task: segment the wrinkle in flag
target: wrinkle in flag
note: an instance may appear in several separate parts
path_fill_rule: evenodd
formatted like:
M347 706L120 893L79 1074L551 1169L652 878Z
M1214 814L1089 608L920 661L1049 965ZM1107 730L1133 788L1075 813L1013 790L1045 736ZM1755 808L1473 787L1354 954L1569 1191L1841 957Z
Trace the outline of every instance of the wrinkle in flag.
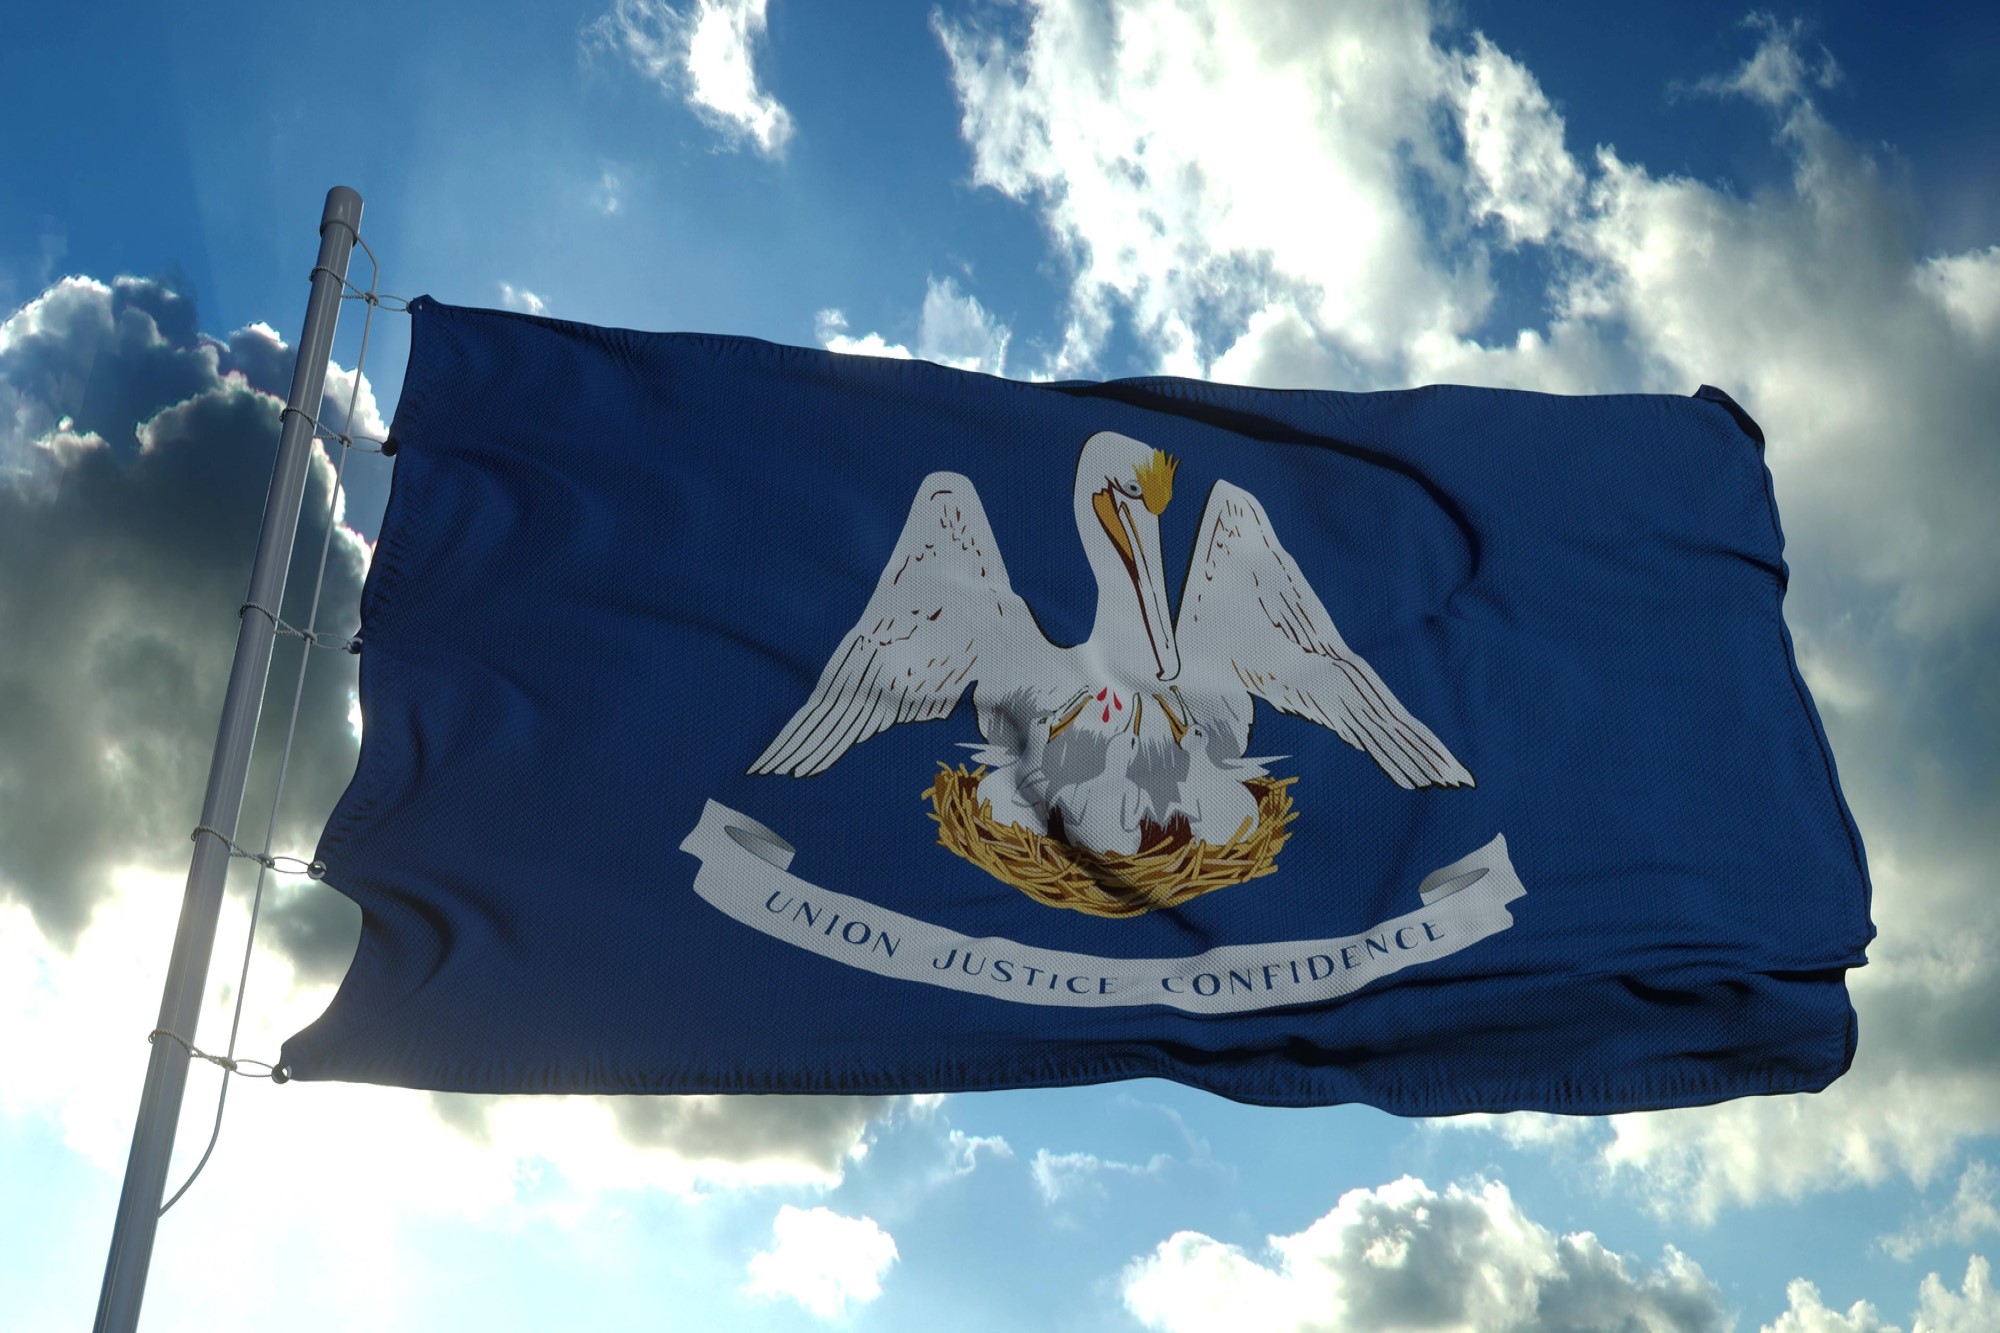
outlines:
M290 1075L474 1092L887 1094L1170 1078L1249 1103L1368 1103L1406 1116L1520 1109L1596 1114L1822 1088L1849 1067L1857 1034L1844 980L1872 937L1864 856L1781 614L1788 571L1760 431L1724 393L1574 397L1448 386L1380 393L1268 391L1165 378L1024 384L914 361L846 356L741 338L613 330L419 299L395 437L395 484L363 596L360 761L317 849L327 881L362 908L360 948L327 1012L283 1047Z

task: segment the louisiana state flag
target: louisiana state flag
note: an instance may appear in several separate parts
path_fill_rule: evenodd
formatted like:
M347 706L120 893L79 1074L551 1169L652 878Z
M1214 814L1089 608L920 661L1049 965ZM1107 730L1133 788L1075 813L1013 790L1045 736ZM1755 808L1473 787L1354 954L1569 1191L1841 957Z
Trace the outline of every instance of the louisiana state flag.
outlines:
M1780 611L1788 573L1759 429L1726 395L1565 397L1453 386L1373 394L1255 390L1165 378L1042 384L726 337L613 330L419 299L395 438L395 484L363 597L359 766L317 849L326 880L362 908L360 948L327 1013L283 1047L289 1075L477 1092L886 1094L1169 1078L1256 1104L1368 1103L1407 1116L1518 1109L1601 1114L1822 1088L1849 1066L1857 1034L1843 979L1872 937L1863 851Z

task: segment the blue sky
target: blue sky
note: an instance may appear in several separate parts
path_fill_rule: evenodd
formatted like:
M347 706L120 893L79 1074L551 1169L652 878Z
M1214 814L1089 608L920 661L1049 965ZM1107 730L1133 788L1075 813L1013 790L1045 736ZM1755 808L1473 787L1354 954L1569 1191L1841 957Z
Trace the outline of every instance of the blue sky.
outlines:
M276 421L326 187L359 188L385 291L648 329L700 329L925 357L1019 377L1180 373L1288 387L1383 388L1448 381L1591 393L1727 387L1764 425L1794 573L1787 615L1871 854L1879 937L1853 987L1864 1043L1853 1072L1825 1094L1603 1120L1402 1121L1367 1109L1257 1110L1161 1083L929 1099L665 1103L623 1116L591 1099L484 1102L358 1087L241 1085L209 1173L161 1227L147 1328L541 1326L1232 1330L1237 1328L1982 1330L2000 1327L1987 1261L2000 1242L2000 911L1990 894L2000 633L2000 252L2000 105L1989 84L2000 19L1969 7L1830 4L1755 14L1713 5L1362 7L1200 0L828 5L603 0L580 6L218 6L187 22L143 6L22 12L0 50L0 690L0 1198L0 1327L73 1327L92 1310ZM324 1005L352 924L313 887L281 886L251 974L244 1052L265 1056ZM305 847L353 764L348 675L316 673L282 833ZM384 464L355 463L329 594L352 598L387 488ZM406 328L379 316L357 426L379 425L399 391ZM225 1034L247 883L225 913L202 1044ZM176 1178L204 1139L214 1081L195 1074ZM336 389L352 384L356 319L338 343Z

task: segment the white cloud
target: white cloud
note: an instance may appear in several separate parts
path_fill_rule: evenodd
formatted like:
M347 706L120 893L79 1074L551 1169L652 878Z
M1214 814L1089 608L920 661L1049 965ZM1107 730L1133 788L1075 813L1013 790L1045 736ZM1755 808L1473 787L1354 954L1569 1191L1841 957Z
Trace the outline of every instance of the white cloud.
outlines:
M538 316L545 315L548 311L548 305L544 298L532 291L503 282L498 286L503 307Z
M289 1322L299 1328L405 1327L413 1317L410 1297L449 1282L415 1257L481 1236L503 1253L526 1232L592 1237L592 1249L630 1248L627 1211L634 1197L697 1199L708 1190L764 1185L825 1186L831 1178L779 1142L735 1159L691 1160L671 1143L638 1147L621 1135L612 1102L646 1100L543 1097L499 1099L474 1134L445 1117L422 1092L358 1084L269 1082L238 1078L214 1160L163 1225L149 1280L149 1328L218 1328L213 1258L230 1254L232 1301L247 1310L281 1309L301 1280L366 1273L311 1308L294 1310ZM57 947L19 903L0 902L0 1042L36 1076L0 1080L0 1130L17 1135L23 1120L55 1125L65 1146L114 1185L125 1163L138 1090L181 895L179 873L122 871L72 948ZM303 983L282 953L265 943L252 960L239 1056L272 1058L284 1037L317 1016L332 987ZM246 875L239 877L225 903L196 1045L219 1053L227 1042L232 983L248 920ZM183 1181L207 1138L219 1071L198 1063L192 1070L169 1188ZM882 1270L876 1250L858 1235L834 1283L857 1301L870 1297ZM785 1252L794 1267L813 1251L815 1234L808 1223L804 1247ZM620 1263L636 1282L649 1264L635 1257Z
M1773 15L1762 11L1750 14L1743 23L1762 33L1764 39L1742 65L1728 75L1701 80L1695 91L1717 94L1739 94L1779 108L1808 95L1811 88L1830 89L1840 81L1841 71L1830 53L1821 47L1816 61L1810 59L1799 49L1805 26L1799 18L1782 25Z
M783 1098L508 1097L443 1099L419 1091L335 1083L292 1084L281 1090L254 1083L233 1093L224 1148L251 1161L292 1158L286 1145L332 1135L349 1144L389 1143L391 1160L370 1165L365 1179L399 1197L422 1200L418 1213L485 1220L520 1209L524 1173L545 1174L574 1205L591 1207L626 1190L655 1190L691 1197L716 1188L832 1187L860 1150L870 1123L895 1112L896 1098ZM33 1116L61 1126L67 1145L109 1173L123 1167L146 1028L157 1005L180 897L178 874L121 870L71 948L59 947L20 904L0 903L0 1042L45 1069L38 1079L0 1082L0 1114ZM270 1059L285 1038L317 1017L331 997L331 985L307 982L260 928L238 1055ZM217 1053L226 1044L233 984L248 919L248 875L238 874L220 925L214 970L194 1044ZM212 1071L197 1065L190 1093L180 1147L184 1167L207 1134L201 1104L212 1101ZM350 1179L334 1193L360 1200L371 1186ZM248 1176L219 1187L225 1194L262 1188ZM125 1052L115 1059L77 1060L78 1051ZM656 1124L635 1129L630 1119L651 1115Z
M1142 0L1106 7L1087 0L1047 0L1033 5L1030 33L1019 49L974 26L938 19L938 31L952 65L978 181L1036 206L1074 272L1067 327L1047 371L1062 376L1090 369L1116 317L1126 316L1166 373L1200 374L1259 311L1288 311L1312 326L1341 328L1344 355L1382 359L1425 329L1461 330L1475 320L1487 296L1476 276L1432 262L1412 213L1411 178L1451 174L1429 125L1454 66L1430 41L1428 13L1419 4L1363 7Z
M1458 76L1447 83L1447 94L1457 114L1466 146L1468 204L1473 217L1498 219L1509 242L1543 242L1578 210L1584 176L1564 146L1564 122L1553 110L1532 74L1479 34L1473 51L1460 58Z
M1648 1271L1607 1249L1588 1231L1558 1237L1526 1217L1499 1182L1449 1186L1441 1194L1406 1176L1378 1189L1351 1190L1325 1215L1299 1234L1271 1237L1261 1258L1198 1233L1180 1232L1124 1271L1125 1306L1143 1325L1171 1333L1232 1333L1249 1327L1268 1333L1358 1329L1446 1333L1548 1333L1619 1328L1641 1333L1689 1333L1729 1327L1719 1290L1693 1261L1669 1247L1657 1269Z
M1937 1273L1926 1275L1919 1288L1918 1303L1908 1333L1989 1333L2000 1326L2000 1295L1993 1288L1989 1261L1979 1255L1970 1258L1965 1278L1956 1292L1948 1288ZM1843 1314L1825 1306L1815 1285L1798 1279L1788 1287L1788 1309L1772 1324L1763 1325L1760 1333L1901 1333L1901 1327L1884 1320L1870 1302L1857 1302Z
M901 359L913 359L914 355L907 346L891 343L879 333L872 332L859 336L848 334L849 321L840 309L827 309L819 312L816 318L816 337L824 347L833 352L850 355L862 355Z
M1947 1287L1936 1273L1927 1275L1920 1288L1920 1303L1910 1333L1987 1333L2000 1326L2000 1292L1993 1286L1990 1263L1985 1257L1975 1255L1968 1262L1966 1275L1956 1293Z
M955 1128L950 1130L946 1141L947 1161L943 1174L946 1178L955 1179L967 1176L977 1169L981 1153L991 1158L1011 1160L1014 1156L1011 1146L1004 1137L969 1135Z
M944 365L996 375L1004 374L1010 332L973 296L960 293L953 279L929 280L921 316L918 347L920 356Z
M1969 1163L1959 1178L1952 1198L1941 1207L1912 1222L1893 1235L1883 1237L1880 1243L1889 1254L1906 1261L1922 1250L1950 1242L1968 1246L1985 1233L2000 1232L2000 1173L1982 1159Z
M1138 1176L1159 1174L1173 1159L1163 1154L1156 1154L1143 1164L1101 1158L1088 1152L1052 1153L1045 1149L1038 1149L1030 1165L1030 1174L1045 1203L1052 1204L1087 1194L1101 1195L1105 1192L1101 1177L1108 1175Z
M1608 146L1582 158L1532 72L1483 35L1447 50L1420 0L1364 8L1207 0L1029 0L1026 24L1002 30L940 17L976 179L1035 210L1071 271L1065 331L1042 373L1087 374L1121 325L1157 370L1286 387L1387 388L1440 380L1581 394L1725 387L1762 423L1793 569L1788 616L1840 758L1845 788L1870 850L1879 938L1851 986L1863 1033L1853 1072L1811 1098L1761 1098L1560 1131L1509 1119L1510 1138L1585 1142L1659 1206L1707 1218L1737 1204L1941 1172L1967 1137L2000 1130L2000 908L1982 888L2000 845L1989 819L2000 785L1988 737L2000 723L1987 669L2000 621L2000 373L2000 247L1925 255L1912 237L1913 199L1823 116L1811 98L1839 76L1830 55L1806 51L1799 26L1757 16L1742 65L1702 86L1772 133L1791 175L1747 197L1724 185L1655 173ZM1534 261L1548 287L1519 330L1485 330L1500 298L1493 258L1510 249Z
M849 333L847 316L838 309L821 310L816 318L816 335L823 346L838 353L907 359L919 358L959 369L1003 376L1011 331L972 295L961 293L953 279L927 279L915 351L874 331L858 337Z
M691 11L660 0L616 0L612 9L586 29L586 44L610 48L624 54L637 69L665 89L682 95L690 107L731 144L748 143L767 156L780 156L794 129L789 111L759 85L753 61L753 49L767 30L767 0L695 0Z
M1943 311L1958 331L1976 341L1989 346L2000 329L2000 245L1959 255L1935 256L1926 260L1914 275L1917 288Z
M1787 1287L1788 1308L1771 1324L1764 1325L1761 1333L1901 1333L1896 1326L1883 1320L1870 1302L1857 1301L1844 1314L1825 1306L1816 1285L1804 1279L1795 1279Z
M1560 1148L1570 1146L1597 1136L1600 1122L1594 1118L1534 1112L1515 1112L1503 1114L1475 1113L1423 1121L1425 1126L1437 1129L1479 1130L1495 1134L1512 1147Z
M1739 1326L1720 1289L1693 1260L1669 1245L1652 1269L1609 1250L1589 1231L1558 1236L1526 1216L1502 1184L1485 1180L1434 1191L1417 1179L1406 1177L1378 1188L1349 1190L1331 1211L1297 1234L1270 1237L1260 1255L1192 1231L1178 1233L1126 1268L1121 1279L1125 1306L1143 1325L1169 1333L1313 1333L1362 1328L1385 1333L1592 1333L1613 1328L1635 1333L1719 1333ZM1986 1258L1974 1255L1956 1292L1932 1272L1919 1285L1909 1333L1987 1333L2000 1325L2000 1303ZM1904 1333L1865 1300L1843 1312L1828 1308L1814 1283L1800 1278L1786 1287L1786 1307L1760 1333Z
M1944 1172L1962 1142L1995 1129L2000 1077L1992 1047L2000 931L1993 908L1978 899L1988 878L1977 866L1955 868L1928 863L1916 874L1898 855L1901 839L1882 837L1870 846L1879 936L1868 967L1849 978L1863 1033L1852 1071L1832 1087L1810 1096L1748 1098L1708 1107L1610 1117L1599 1160L1614 1174L1634 1181L1648 1207L1659 1213L1683 1212L1699 1222L1713 1221L1724 1209L1776 1198L1791 1200L1856 1185L1879 1185L1899 1174L1925 1186ZM1930 918L1959 921L1961 929L1943 934L1930 929Z
M366 1291L342 1302L356 1321L393 1325L395 1294L411 1281L396 1239L408 1227L436 1218L491 1219L515 1205L511 1170L425 1113L421 1094L350 1085L274 1085L239 1078L215 1157L163 1226L150 1280L149 1309L207 1310L213 1296L206 1254L231 1253L235 1297L254 1307L280 1301L304 1253L328 1271L367 1272L381 1308L370 1309ZM6 1080L0 1094L0 1119L27 1116L60 1125L65 1145L114 1180L123 1167L146 1047L179 905L179 875L126 871L71 950L56 949L18 905L0 905L0 1040L38 1070L36 1078ZM270 1057L285 1033L312 1017L330 992L325 987L295 987L296 976L281 956L260 947L251 971L240 1055ZM247 892L240 881L223 908L214 978L194 1041L208 1051L225 1048L229 1015L222 977L234 982L236 953L247 926ZM184 1180L207 1137L219 1071L197 1064L192 1071L169 1190ZM272 1209L269 1172L281 1162L286 1196L302 1206Z
M1904 615L1933 622L1948 602L2000 597L2000 565L1979 506L2000 487L1989 439L1995 394L1988 350L1964 331L2000 323L2000 256L1910 254L1903 205L1867 159L1831 129L1801 93L1777 105L1779 141L1796 165L1790 189L1750 201L1685 177L1659 178L1605 148L1587 171L1564 147L1565 127L1530 72L1481 35L1457 54L1436 45L1425 5L1241 7L1218 0L1133 0L1106 8L1080 0L1038 0L1021 43L940 19L978 180L1035 207L1073 269L1068 326L1048 372L1088 372L1115 320L1126 319L1160 370L1297 387L1374 388L1443 380L1576 392L1690 389L1723 380L1765 426L1793 532L1837 535L1840 553L1811 550L1897 589ZM1497 298L1488 260L1496 248L1529 248L1552 270L1545 324L1484 343L1473 335ZM1798 62L1791 28L1768 24L1747 69Z
M835 1319L853 1307L867 1304L881 1295L881 1280L898 1256L894 1239L869 1217L849 1218L821 1206L806 1210L785 1204L773 1223L773 1247L750 1258L746 1293L760 1299L788 1298L821 1319Z

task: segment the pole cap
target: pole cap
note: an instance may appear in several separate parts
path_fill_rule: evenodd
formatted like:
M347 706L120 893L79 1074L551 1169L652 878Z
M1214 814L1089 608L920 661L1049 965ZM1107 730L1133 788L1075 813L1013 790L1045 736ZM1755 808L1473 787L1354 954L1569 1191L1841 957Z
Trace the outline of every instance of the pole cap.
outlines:
M327 192L320 229L323 234L328 225L337 222L346 226L352 232L358 236L363 210L362 196L354 189L344 186L335 186Z

